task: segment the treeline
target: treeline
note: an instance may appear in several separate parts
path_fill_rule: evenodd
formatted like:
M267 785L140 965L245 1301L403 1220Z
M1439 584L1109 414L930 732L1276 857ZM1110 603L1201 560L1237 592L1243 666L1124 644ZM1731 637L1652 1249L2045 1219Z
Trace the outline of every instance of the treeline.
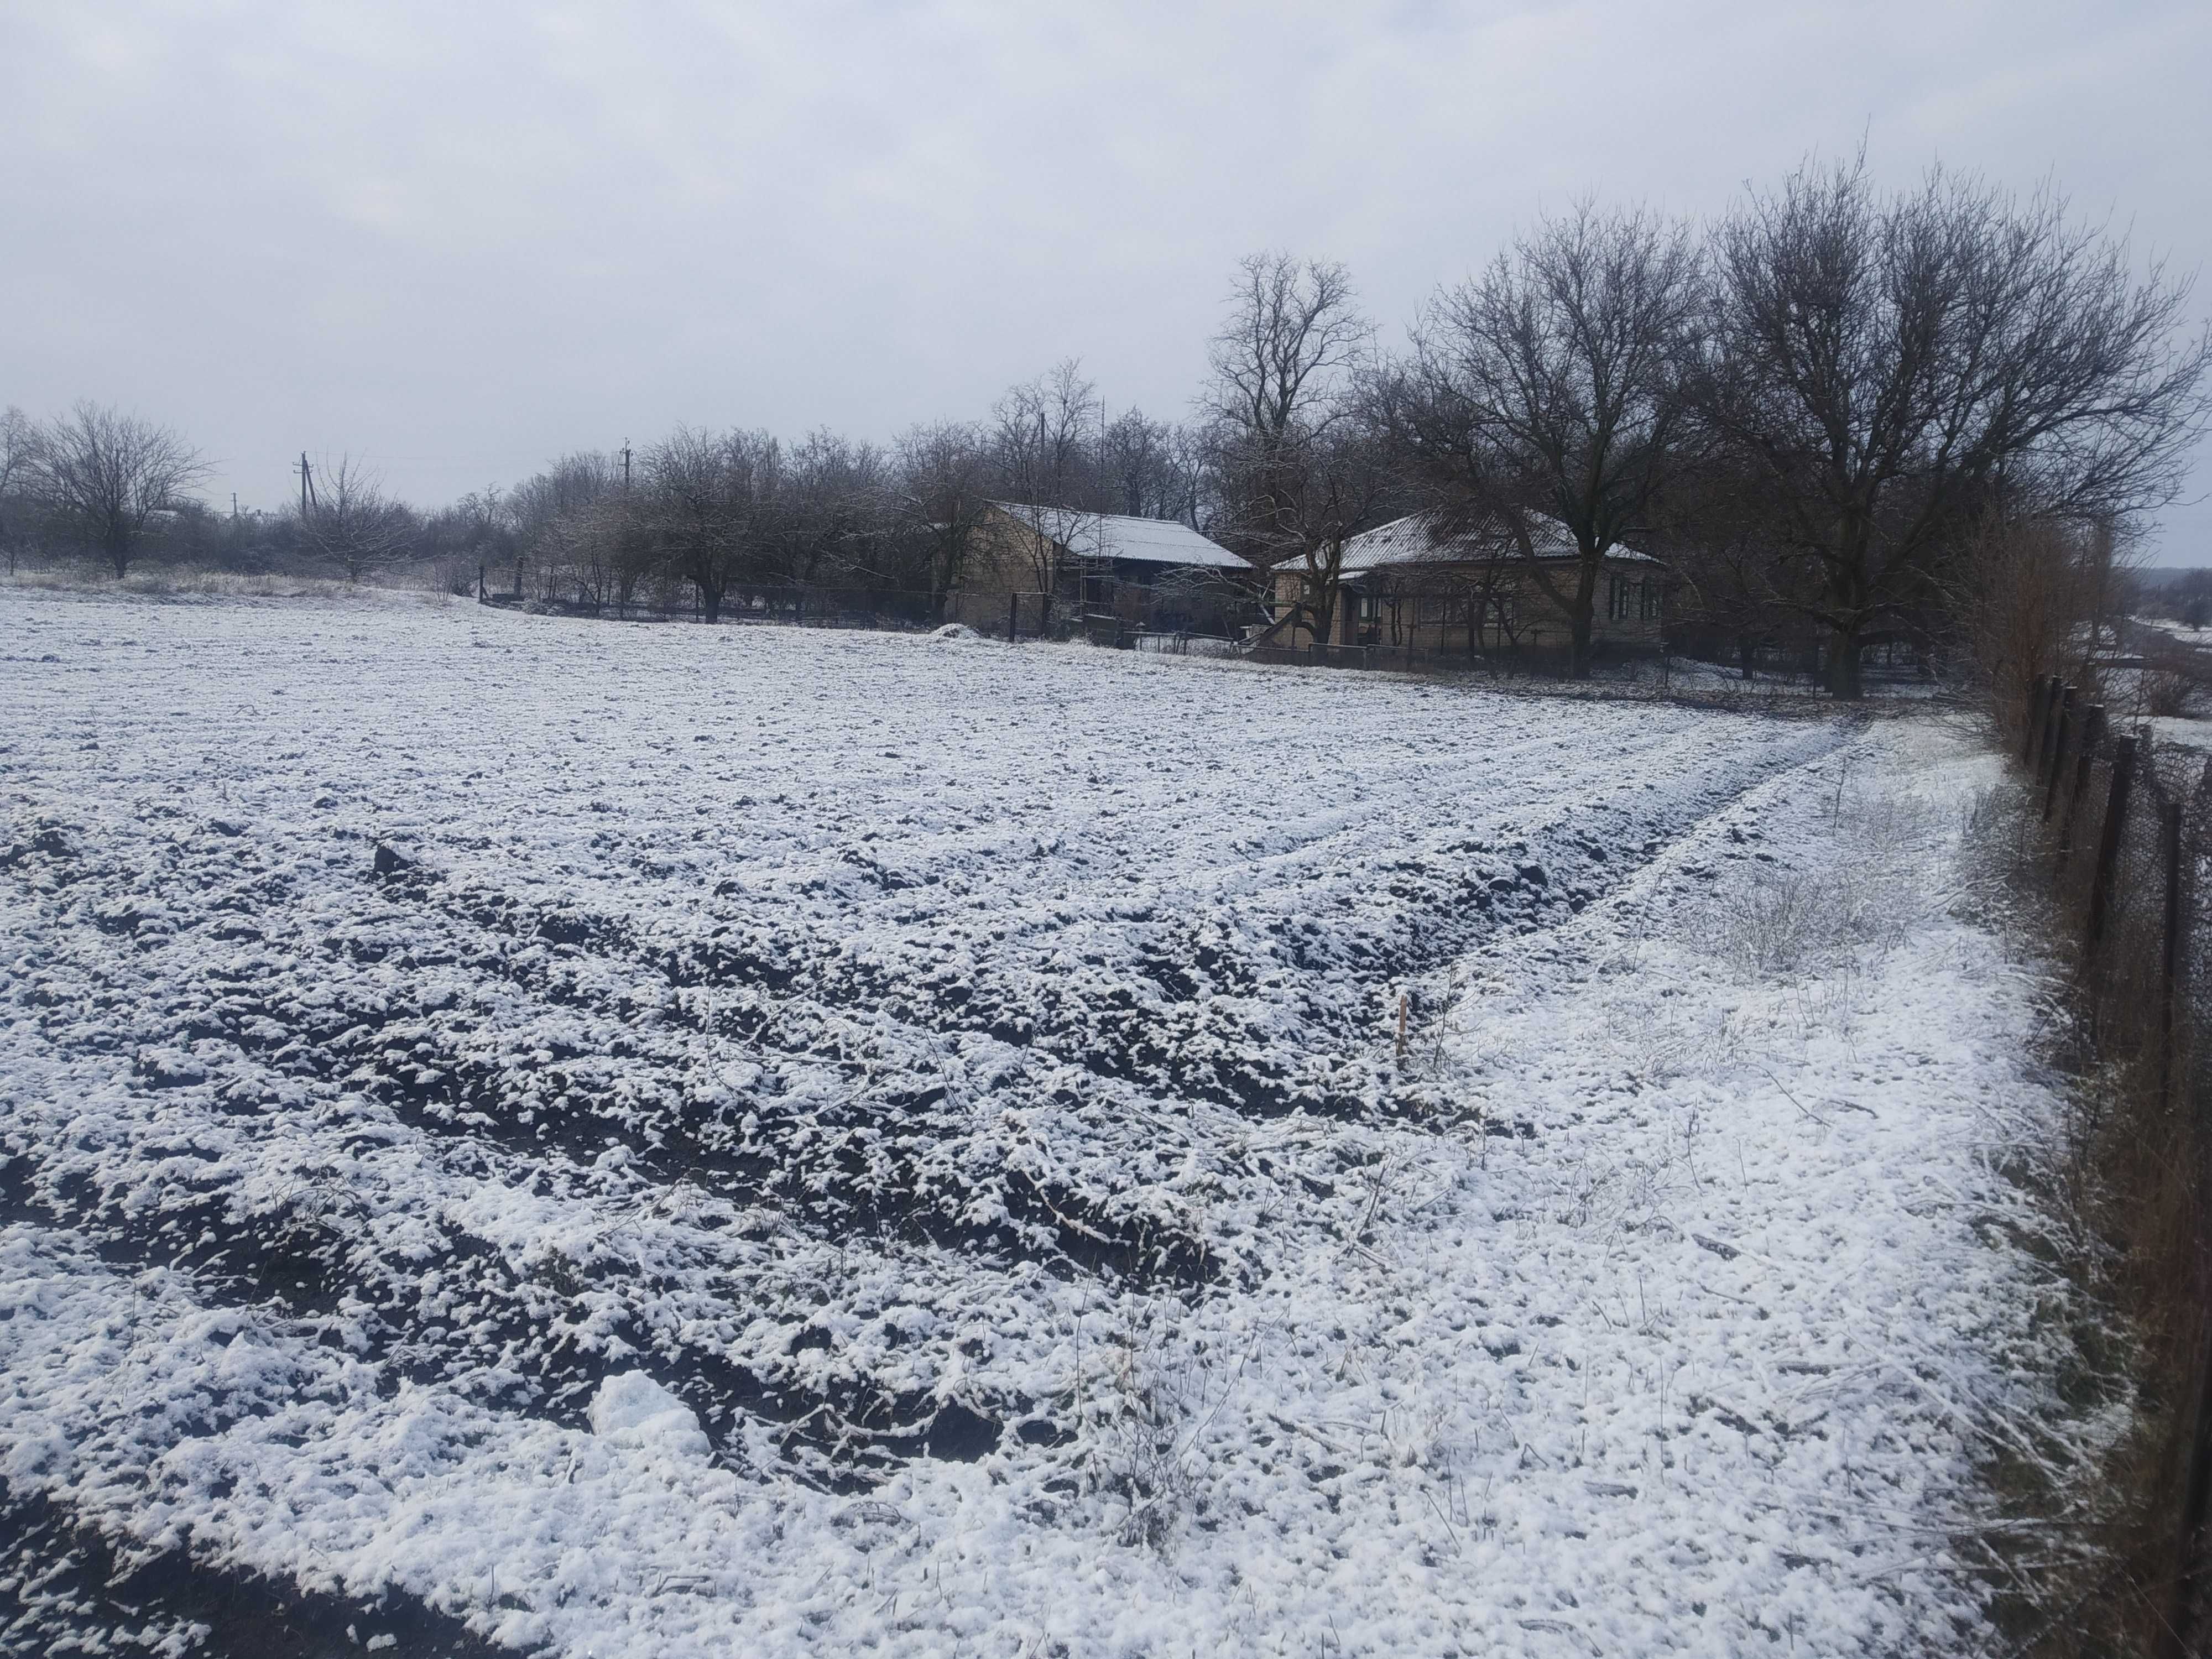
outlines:
M1623 544L1660 556L1674 574L1669 628L1706 655L1801 651L1838 695L1856 696L1866 647L1896 641L2021 682L2094 638L2131 530L2181 489L2189 449L2205 428L2211 340L2186 330L2189 289L2045 192L2027 198L1936 171L1915 188L1887 191L1853 161L1808 165L1707 226L1588 205L1536 225L1472 277L1434 294L1400 350L1384 350L1343 266L1268 252L1242 262L1187 416L1109 412L1074 361L1010 389L984 418L921 425L881 446L821 431L793 443L762 431L679 429L634 452L579 451L520 483L426 515L386 498L374 476L343 457L316 471L309 499L283 514L234 520L190 502L199 459L173 434L88 406L44 425L10 416L0 483L0 539L76 545L120 573L149 549L217 564L321 569L356 580L407 562L551 600L612 610L688 602L712 618L732 592L779 586L891 589L938 602L957 584L986 502L994 499L1182 520L1263 566L1300 573L1294 626L1325 636L1343 597L1342 556L1352 537L1408 512L1519 559L1569 618L1573 672L1589 668L1601 557ZM1560 526L1577 558L1537 561Z
M396 570L431 568L457 592L474 590L480 578L501 592L615 611L698 605L711 620L738 587L828 586L911 593L937 602L958 581L973 530L993 499L1200 522L1208 515L1205 462L1195 428L1130 410L1110 414L1073 360L1006 392L984 420L917 425L885 447L821 430L789 443L766 431L682 428L635 451L574 451L511 488L491 487L429 514L390 496L374 470L350 456L309 458L300 500L280 513L221 513L191 495L210 470L199 454L171 430L90 404L41 423L11 408L0 421L0 543L9 557L94 556L121 579L134 564L150 558L239 571L319 574L359 583Z

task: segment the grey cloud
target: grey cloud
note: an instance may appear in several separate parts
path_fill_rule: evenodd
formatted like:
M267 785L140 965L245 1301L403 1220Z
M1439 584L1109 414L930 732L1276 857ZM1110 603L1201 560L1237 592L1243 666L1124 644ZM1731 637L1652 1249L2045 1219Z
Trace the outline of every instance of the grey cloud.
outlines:
M1869 145L1877 168L1903 179L1936 158L2026 189L2052 174L2088 214L2117 213L2136 242L2193 270L2212 252L2211 13L2191 5L1604 3L1560 6L1285 4L379 5L17 3L0 7L0 399L43 412L88 395L178 423L223 462L217 489L273 504L299 449L367 452L395 489L427 504L529 471L561 449L657 434L678 420L884 434L916 418L980 411L1005 384L1077 353L1114 400L1180 411L1234 258L1278 244L1347 260L1381 317L1398 321L1540 211L1588 190L1713 214L1748 179L1771 181L1808 149ZM2212 562L2212 507L2170 513L2160 556Z

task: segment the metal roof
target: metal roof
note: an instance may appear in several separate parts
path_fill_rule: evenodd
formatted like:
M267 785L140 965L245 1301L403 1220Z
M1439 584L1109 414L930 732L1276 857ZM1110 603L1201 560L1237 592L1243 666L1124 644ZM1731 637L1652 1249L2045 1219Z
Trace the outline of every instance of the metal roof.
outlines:
M1179 521L1085 512L994 501L988 504L1022 521L1078 556L1176 566L1212 568L1252 572L1253 564Z
M1407 515L1355 538L1346 544L1341 570L1350 575L1382 567L1418 564L1453 564L1519 556L1517 545L1503 526L1466 531L1439 542L1431 535L1434 514L1424 512ZM1575 540L1565 525L1546 514L1531 514L1531 538L1539 560L1569 560L1578 556ZM1605 558L1631 562L1657 563L1651 556L1620 544L1606 552Z

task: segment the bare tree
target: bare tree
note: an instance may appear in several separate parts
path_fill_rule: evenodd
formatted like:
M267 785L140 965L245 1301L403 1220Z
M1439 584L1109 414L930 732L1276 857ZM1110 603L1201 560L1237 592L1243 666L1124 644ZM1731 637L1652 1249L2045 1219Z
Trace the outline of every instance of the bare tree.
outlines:
M1200 449L1189 433L1174 423L1152 420L1133 407L1105 425L1101 438L1102 504L1109 510L1133 516L1178 520L1197 527L1201 470Z
M787 581L875 586L887 585L885 566L892 522L893 490L889 458L872 443L853 441L824 428L814 431L790 451L787 465L787 510L781 514L776 562Z
M9 574L15 574L19 544L23 536L24 496L33 465L35 428L21 408L11 405L0 411L0 545L6 547Z
M732 431L725 435L683 427L646 453L646 473L651 494L650 507L672 574L695 586L705 621L718 622L726 596L738 582L763 574L774 546L783 498L784 456L778 441L765 432Z
M1741 465L1758 473L1774 501L1771 539L1816 562L1824 580L1808 610L1830 638L1829 688L1840 696L1861 696L1861 645L1939 594L1944 568L1989 514L2119 521L2172 500L2207 413L2204 377L2212 336L2176 341L2189 291L2154 264L2139 281L2124 244L2069 222L2065 202L2047 191L2024 203L1982 184L1933 172L1917 191L1880 196L1858 158L1825 167L1807 162L1774 193L1756 195L1717 232L1713 349L1698 386L1703 413Z
M1818 653L1815 635L1805 609L1818 598L1820 577L1817 564L1801 551L1777 544L1772 537L1773 503L1759 475L1733 463L1724 453L1701 452L1696 463L1666 491L1644 548L1666 561L1670 578L1669 630L1691 653L1717 661L1733 657L1746 680L1753 678L1761 653L1778 653L1792 670Z
M31 477L48 508L103 553L119 580L126 574L157 514L173 510L187 490L205 478L210 469L200 454L173 430L111 409L83 401L65 416L37 427L32 446Z
M619 487L619 471L613 458L600 451L579 451L565 454L537 474L516 485L507 496L516 534L526 546L532 546L556 520L582 512Z
M412 510L385 495L380 477L345 454L333 465L326 462L312 478L310 500L300 512L300 543L307 556L336 568L349 583L359 584L373 570L406 562L416 556L420 526Z
M1587 202L1520 239L1480 276L1433 299L1416 332L1414 360L1383 399L1397 440L1442 502L1435 523L1438 535L1481 534L1522 563L1528 578L1568 621L1571 673L1583 678L1590 670L1596 591L1604 556L1634 532L1648 529L1658 496L1684 465L1687 421L1681 376L1701 298L1698 256L1686 228L1640 210L1607 212ZM1566 527L1577 553L1571 578L1564 581L1539 556L1541 514Z
M2106 528L2047 517L2011 519L1992 514L1969 532L1952 579L1974 668L2002 726L2014 726L2038 676L2055 672L2097 696L2094 635L2081 624L2097 610L2100 592L2110 587L2118 555L2117 540Z
M897 437L894 448L898 521L903 544L918 550L918 573L930 590L934 613L941 615L945 595L961 584L975 531L983 520L994 489L992 456L985 434L969 423L945 422L912 428Z
M1342 387L1367 360L1374 327L1359 309L1350 275L1341 264L1297 258L1284 251L1249 254L1241 262L1227 301L1229 318L1209 347L1212 378L1200 405L1209 421L1238 432L1282 441L1322 431L1345 410Z
M546 597L597 608L611 604L625 609L635 580L622 581L620 514L602 513L600 507L621 490L620 470L613 457L602 451L578 451L566 454L507 492L507 511L519 549L538 566L541 591Z
M2172 583L2159 598L2160 611L2193 630L2200 630L2212 624L2212 571L2193 570Z
M514 559L515 593L521 593L525 549L517 531L511 501L495 483L481 491L473 491L431 515L422 532L425 546L444 563L447 587L456 592L465 591L469 581L484 584L489 568Z
M1010 387L994 406L994 446L1001 489L1009 501L1048 511L1013 515L1012 521L1034 590L1049 598L1079 575L1084 549L1097 544L1102 490L1100 471L1104 415L1093 383L1082 374L1079 360L1069 357L1035 380Z
M1212 529L1226 544L1267 568L1294 564L1302 578L1291 626L1304 625L1319 640L1328 637L1340 601L1346 544L1391 514L1399 501L1387 454L1364 414L1360 377L1370 363L1373 331L1344 266L1277 252L1255 253L1241 261L1227 301L1228 317L1210 347L1211 379L1200 403L1219 501Z
M1277 621L1326 642L1336 629L1346 584L1345 563L1351 544L1358 536L1399 515L1405 507L1405 491L1385 434L1366 422L1331 419L1322 431L1293 433L1280 441L1254 434L1229 434L1215 452L1224 485L1224 521L1217 527L1226 544L1268 570L1293 569L1299 578L1292 612Z
M1099 450L1103 429L1103 410L1093 382L1082 374L1079 359L1068 358L1033 380L1010 387L993 406L993 441L1002 486L1008 497L1030 505L1074 510L1097 509Z

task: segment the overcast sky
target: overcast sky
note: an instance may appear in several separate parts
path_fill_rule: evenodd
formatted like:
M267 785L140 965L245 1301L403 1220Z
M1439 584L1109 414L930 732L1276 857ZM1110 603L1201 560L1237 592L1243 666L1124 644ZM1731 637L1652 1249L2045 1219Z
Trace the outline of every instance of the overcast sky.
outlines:
M917 419L981 415L1006 385L1077 355L1113 404L1185 413L1235 259L1265 246L1345 260L1392 337L1431 289L1485 260L1514 230L1585 191L1711 216L1749 180L1772 183L1807 152L1868 148L1882 176L1909 180L1935 158L2025 189L2051 175L2078 206L2187 272L2212 265L2212 4L2191 3L1790 3L1759 0L1533 6L1435 3L938 3L366 4L0 0L0 400L45 415L88 396L176 425L221 463L214 500L281 505L299 451L369 457L393 489L427 506L526 475L562 450L647 441L678 422L887 436ZM2164 562L2212 563L2212 505L2170 511L2152 552ZM2191 494L2212 490L2209 452Z

